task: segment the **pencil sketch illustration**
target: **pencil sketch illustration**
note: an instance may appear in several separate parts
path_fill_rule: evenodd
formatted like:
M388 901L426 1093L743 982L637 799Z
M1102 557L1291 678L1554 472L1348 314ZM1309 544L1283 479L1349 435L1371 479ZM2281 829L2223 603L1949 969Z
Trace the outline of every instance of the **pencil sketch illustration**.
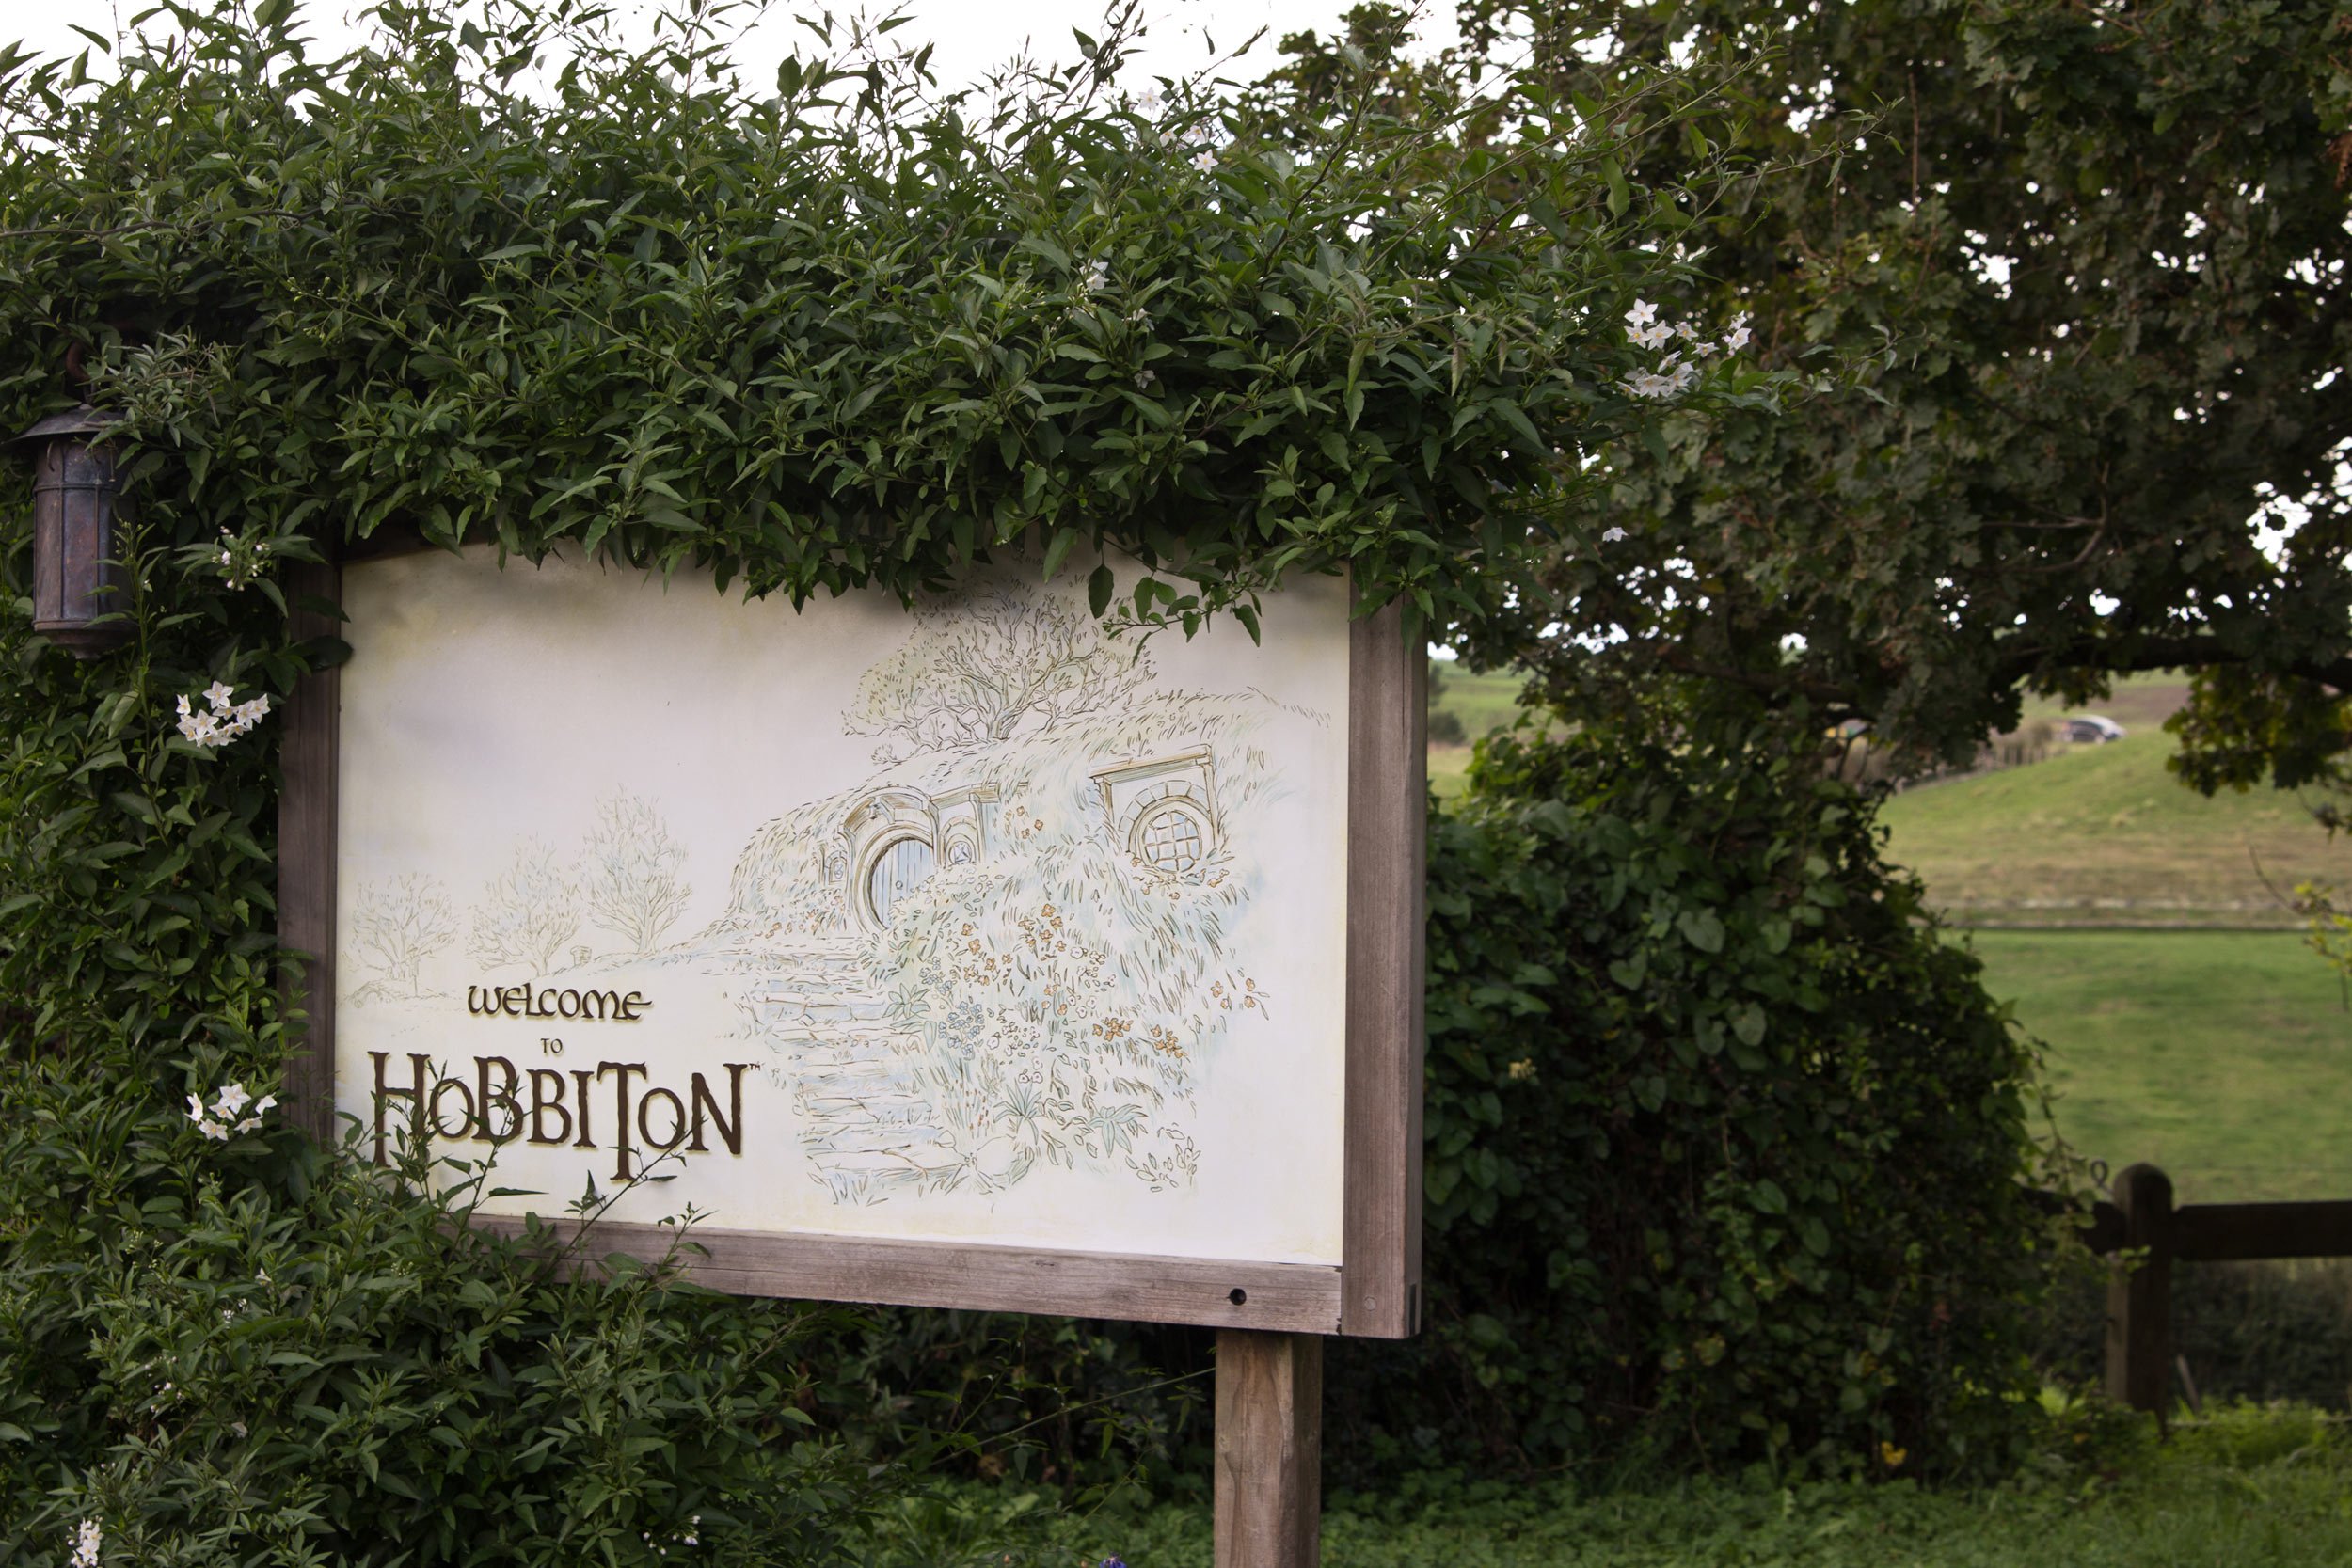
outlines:
M1179 690L1155 681L1147 645L1107 634L1074 592L1027 585L917 606L902 641L865 670L837 714L745 715L745 721L837 722L837 735L873 739L870 773L848 788L788 804L751 833L733 863L723 912L698 928L680 927L691 894L685 851L663 816L692 805L608 789L570 854L524 837L479 885L466 912L466 957L490 980L644 967L711 976L770 1080L787 1093L807 1176L834 1206L1002 1192L1029 1180L1105 1177L1158 1194L1192 1188L1201 1167L1198 1099L1207 1068L1242 1021L1268 1018L1275 988L1241 962L1262 872L1252 847L1283 780L1263 739L1276 720L1328 729L1329 718L1259 694ZM371 1002L419 995L424 960L456 940L460 922L438 885L413 875L371 889L359 902Z
M1273 710L1267 700L1154 689L1148 652L1107 635L1074 598L1030 587L919 610L905 642L867 671L841 718L845 733L876 736L879 770L857 787L789 810L760 829L737 863L726 912L695 943L707 961L754 978L737 996L745 1034L769 1048L776 1080L790 1088L815 1180L844 1205L945 1190L1002 1190L1050 1168L1118 1171L1161 1192L1192 1185L1200 1153L1190 1127L1202 1065L1238 1017L1265 1014L1274 998L1232 957L1257 882L1248 832L1279 783L1254 735Z
M351 1000L359 1005L389 999L418 1000L435 994L423 982L424 964L456 939L456 918L446 889L435 877L412 872L360 887L356 900L350 946L370 978L357 988Z
M552 847L534 837L518 845L509 869L489 883L472 913L469 956L485 966L518 965L539 972L554 968L556 955L578 932L580 922L580 886L567 876Z

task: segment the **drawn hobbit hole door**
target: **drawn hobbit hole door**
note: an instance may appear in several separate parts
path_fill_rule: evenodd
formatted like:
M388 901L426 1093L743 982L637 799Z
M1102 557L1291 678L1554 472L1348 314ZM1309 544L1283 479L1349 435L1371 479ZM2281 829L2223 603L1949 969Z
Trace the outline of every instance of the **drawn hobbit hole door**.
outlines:
M867 876L865 895L875 925L887 928L891 924L893 908L930 876L937 862L933 845L919 836L906 835L887 842L874 859Z

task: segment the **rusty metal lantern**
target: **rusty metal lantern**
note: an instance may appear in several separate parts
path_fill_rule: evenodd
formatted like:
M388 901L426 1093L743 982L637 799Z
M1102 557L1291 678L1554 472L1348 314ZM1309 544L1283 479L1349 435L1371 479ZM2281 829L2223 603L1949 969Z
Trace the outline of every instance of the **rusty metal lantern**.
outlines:
M20 443L36 443L33 522L35 537L34 631L82 658L93 658L128 641L133 632L119 594L125 576L116 562L119 487L112 449L99 437L120 416L86 405L46 418L18 437Z

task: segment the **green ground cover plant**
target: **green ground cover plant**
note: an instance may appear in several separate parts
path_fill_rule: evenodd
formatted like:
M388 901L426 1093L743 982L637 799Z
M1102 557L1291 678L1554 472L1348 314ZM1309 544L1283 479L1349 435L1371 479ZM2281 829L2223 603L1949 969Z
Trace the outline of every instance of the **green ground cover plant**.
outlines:
M1669 1487L1582 1488L1572 1482L1480 1483L1438 1474L1382 1496L1334 1495L1325 1515L1323 1561L1331 1568L2329 1568L2352 1559L2352 1457L2341 1424L2305 1408L2241 1406L2177 1425L2165 1444L2136 1422L2093 1438L2083 1425L2062 1428L2038 1467L1997 1487L1935 1490L1909 1483L1779 1483L1765 1476L1685 1481ZM977 1489L909 1504L891 1517L876 1545L874 1568L983 1568L983 1564L1085 1568L1114 1553L1131 1568L1210 1568L1206 1511L1116 1498L1091 1511L1063 1512L1037 1494Z
M1979 930L1967 936L1992 995L2012 1006L2023 1028L2045 1042L2044 1071L2058 1130L2078 1152L2116 1169L2139 1161L2159 1164L2172 1177L2178 1202L2352 1196L2352 1155L2344 1147L2342 1108L2352 1100L2352 1021L2341 978L2291 932Z

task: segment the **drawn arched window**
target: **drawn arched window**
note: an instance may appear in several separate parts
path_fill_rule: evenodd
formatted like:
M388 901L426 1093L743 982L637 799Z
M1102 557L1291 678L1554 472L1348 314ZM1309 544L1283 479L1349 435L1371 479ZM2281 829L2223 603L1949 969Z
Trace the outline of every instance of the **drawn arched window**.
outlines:
M874 856L866 876L866 890L867 905L877 924L885 927L891 924L894 906L929 877L937 863L933 845L919 836L907 835L889 842Z
M1139 819L1134 833L1133 853L1144 863L1159 870L1181 875L1190 873L1200 863L1207 850L1207 836L1201 816L1190 805L1171 800L1151 809Z

